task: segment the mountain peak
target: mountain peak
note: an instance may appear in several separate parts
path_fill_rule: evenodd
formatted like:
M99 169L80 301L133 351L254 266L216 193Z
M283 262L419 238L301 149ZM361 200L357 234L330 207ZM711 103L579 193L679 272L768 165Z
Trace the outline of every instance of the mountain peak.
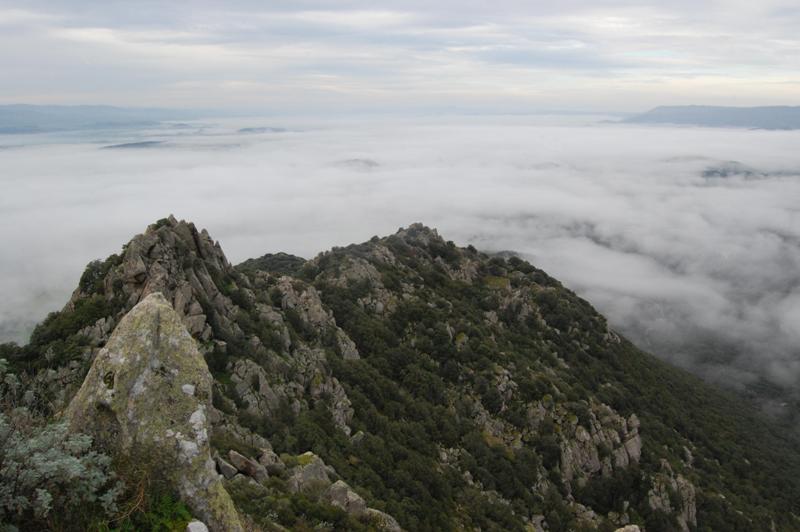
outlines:
M431 228L421 223L417 222L410 225L406 228L401 228L396 232L394 236L399 238L409 245L422 246L428 246L433 242L440 243L444 243L444 241L436 229Z
M102 298L114 309L114 315L100 328L91 328L86 332L96 346L102 345L107 338L111 327L126 312L150 294L161 293L170 302L194 337L209 340L212 334L209 318L211 314L220 316L216 322L220 327L232 329L231 334L240 334L225 317L233 311L234 303L222 293L220 287L227 285L234 272L218 242L214 241L205 229L199 231L193 223L177 219L171 215L148 226L144 233L136 235L124 246L121 254L111 256L105 262L96 261L89 264L65 309L72 310L87 300Z

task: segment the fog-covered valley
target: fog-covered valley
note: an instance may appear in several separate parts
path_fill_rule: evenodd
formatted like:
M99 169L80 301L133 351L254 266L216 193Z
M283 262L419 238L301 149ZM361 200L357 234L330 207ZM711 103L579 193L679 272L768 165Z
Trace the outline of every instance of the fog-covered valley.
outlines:
M269 252L284 251L308 258L327 248L363 241L418 221L437 228L445 238L489 251L515 250L579 293L638 344L709 379L750 388L776 400L768 405L779 413L788 393L770 390L771 386L792 387L800 378L800 156L795 155L800 132L634 126L600 122L598 117L485 116L414 119L380 118L316 121L294 118L172 123L145 129L75 131L62 133L0 136L0 177L4 191L0 204L0 294L0 340L23 342L33 323L64 304L88 261L109 255L152 222L171 213L208 229L234 263Z

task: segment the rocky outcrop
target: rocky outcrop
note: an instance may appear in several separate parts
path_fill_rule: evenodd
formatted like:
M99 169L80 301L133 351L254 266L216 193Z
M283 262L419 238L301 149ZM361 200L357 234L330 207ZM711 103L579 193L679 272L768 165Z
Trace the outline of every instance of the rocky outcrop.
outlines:
M240 472L252 478L258 482L261 483L265 482L269 477L265 467L256 461L247 457L246 457L234 450L230 450L228 455L231 464Z
M287 483L290 490L295 493L308 490L320 486L328 486L331 482L330 478L335 472L331 467L326 465L318 456L309 451L299 456L298 459L299 464L293 469Z
M367 505L364 499L354 491L343 480L337 480L323 493L322 500L333 506L339 507L344 510L349 514L357 516L364 515L367 509Z
M375 266L368 261L360 257L347 257L337 269L324 275L323 279L335 286L344 287L355 285L361 285L369 288L368 293L358 299L358 304L367 311L381 315L391 313L396 307L396 297L384 286L381 275ZM389 261L394 261L390 250L383 248L386 254L382 258Z
M145 232L133 238L126 247L119 266L109 271L103 281L105 297L123 299L125 311L150 294L159 292L168 300L191 334L200 340L211 340L212 330L208 314L213 312L217 327L235 336L242 336L242 332L231 318L235 305L217 286L217 281L233 270L217 242L213 241L206 230L198 231L193 224L177 220L171 216L148 227ZM66 308L72 308L79 299L87 295L80 287L73 295ZM93 333L101 341L110 329L106 323Z
M81 331L95 348L103 345L122 314L151 293L158 292L169 302L191 335L198 341L201 351L225 361L214 369L231 372L232 387L216 387L220 402L234 413L241 409L255 418L270 419L282 405L288 404L295 416L324 394L336 424L345 434L350 434L349 423L354 412L344 390L327 367L328 350L335 351L346 360L358 360L359 354L356 345L337 324L330 310L324 306L315 288L286 276L276 276L269 272L252 270L247 275L232 267L218 243L204 230L199 230L191 223L177 220L171 216L149 226L144 233L136 236L126 245L121 257L91 286L81 283L64 310L74 309L82 300L99 296L96 287L102 285L101 296L121 307L119 314L105 317ZM256 298L254 283L266 283L258 285L262 298ZM280 294L277 300L271 301L266 296L272 293ZM81 381L72 377L73 371L64 378ZM97 352L87 354L88 360Z
M269 474L282 475L286 468L285 464L281 461L279 457L269 445L268 447L260 449L262 450L258 458L258 462L266 469Z
M393 532L399 532L403 530L392 516L374 508L368 507L366 501L343 480L332 481L336 476L335 470L312 452L307 452L297 457L298 465L294 467L287 482L290 491L297 493L319 493L318 497L321 502L340 508L350 515L368 522L378 529Z
M382 511L372 508L367 508L364 514L366 518L366 521L374 525L377 529L386 531L387 532L402 532L402 528L394 517Z
M92 434L97 445L123 455L134 457L150 474L162 477L173 486L190 508L215 531L235 531L243 529L232 502L220 481L210 454L208 413L210 408L212 384L211 376L203 358L178 315L160 293L152 293L141 301L121 320L106 345L97 355L83 384L64 414L72 430Z
M247 412L253 415L268 418L277 414L279 408L287 404L295 415L308 406L308 399L315 400L325 398L333 420L338 428L349 435L351 431L349 424L353 415L352 405L343 388L337 379L331 376L326 366L326 353L322 350L301 345L296 348L289 364L277 364L284 365L282 369L271 374L253 360L241 358L233 362L231 378L238 396ZM283 373L291 373L292 379L284 378Z
M597 474L609 476L615 468L625 468L632 464L638 463L641 455L641 438L638 432L639 422L635 414L625 419L607 405L592 403L586 421L588 426L579 423L579 419L573 415L562 416L561 463L562 477L566 483L575 480L581 485L589 478Z
M659 510L667 514L675 516L676 520L682 531L687 532L697 527L696 492L694 485L679 473L675 474L667 461L662 459L661 464L661 472L656 474L652 478L652 487L647 494L649 507L654 510Z
M208 532L209 529L207 527L202 521L193 520L187 524L185 532Z

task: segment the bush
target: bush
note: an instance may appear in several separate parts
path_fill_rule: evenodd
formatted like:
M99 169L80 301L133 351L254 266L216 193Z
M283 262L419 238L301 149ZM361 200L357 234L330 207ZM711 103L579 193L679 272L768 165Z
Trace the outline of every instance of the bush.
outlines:
M111 458L91 450L91 438L85 435L68 433L66 425L61 423L43 425L25 409L16 409L8 415L0 413L0 523L7 523L26 529L82 529L82 525L115 511L117 498L121 490L121 485L110 471Z
M153 532L184 532L192 517L191 513L184 504L169 494L152 495L144 506L121 521L113 528L100 527L101 530L108 530L112 532L133 532L145 530Z

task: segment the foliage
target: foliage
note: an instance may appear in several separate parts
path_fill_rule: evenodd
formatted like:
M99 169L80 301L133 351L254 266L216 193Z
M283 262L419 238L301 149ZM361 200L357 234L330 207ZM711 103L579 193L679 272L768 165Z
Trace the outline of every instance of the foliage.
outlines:
M0 413L0 522L11 524L24 529L53 528L79 530L102 515L109 515L116 510L116 500L122 488L110 471L111 459L91 449L91 439L85 435L68 433L66 425L59 423L43 424L26 411L18 409L9 414Z
M135 532L145 530L155 532L184 532L192 517L187 507L170 493L148 493L143 504L122 518L118 517L98 527L100 531L117 532Z
M226 487L237 506L252 518L265 530L276 530L275 524L298 531L327 530L359 532L369 530L366 526L339 508L315 501L302 494L290 494L281 489L266 488L245 482L230 482Z
M598 512L601 530L614 529L608 515L625 511L632 521L653 530L673 530L676 516L652 510L648 502L649 479L661 472L662 458L697 487L698 530L758 530L772 523L780 530L800 530L800 446L791 436L775 428L738 397L707 386L698 379L653 358L610 332L604 319L587 303L543 272L517 257L485 256L473 248L462 249L417 226L406 233L334 250L309 261L282 255L270 255L244 263L231 273L208 268L215 285L239 308L232 316L218 316L209 301L198 298L217 341L204 347L208 363L216 379L213 400L217 408L268 439L279 454L293 457L311 449L374 507L392 514L406 530L524 529L535 516L545 516L550 531L582 530L575 516L575 501ZM283 397L269 416L246 414L229 372L237 357L250 357L278 381L293 379L291 358L302 343L324 354L324 368L342 385L353 407L352 438L340 431L331 414L330 396L304 393L300 406ZM591 429L601 402L625 416L638 415L644 447L640 463L592 477L585 484L563 481L562 449L571 427ZM104 295L103 272L109 261L89 265L80 284L90 290L72 309L51 315L35 332L30 347L0 346L0 354L27 368L47 367L75 358L86 348L77 331L117 309L113 295ZM282 480L274 475L265 489L238 483L230 487L237 504L267 530L275 524L296 530L324 529L357 530L363 525L341 511L302 495L288 493ZM127 487L123 500L134 510L108 527L123 530L173 526L186 517L179 503L155 484L146 484L120 467ZM343 360L331 334L308 323L298 311L281 308L283 294L274 286L278 277L286 273L315 286L337 323L357 345L360 360ZM340 275L353 258L368 260L378 277L340 283ZM219 450L235 449L254 457L256 450L227 433L214 432L211 443ZM292 347L286 348L278 326L260 317L255 303L272 306L287 326ZM365 302L388 293L392 303L380 314ZM612 448L600 446L600 459L613 459ZM240 332L225 326L226 318L234 319ZM289 385L310 386L303 375ZM394 256L391 261L377 259L388 249ZM253 348L252 337L258 337L266 348ZM533 422L538 406L547 414Z
M287 275L296 275L306 263L306 259L282 252L280 253L263 255L262 257L247 260L237 266L238 271L249 272L259 270Z

